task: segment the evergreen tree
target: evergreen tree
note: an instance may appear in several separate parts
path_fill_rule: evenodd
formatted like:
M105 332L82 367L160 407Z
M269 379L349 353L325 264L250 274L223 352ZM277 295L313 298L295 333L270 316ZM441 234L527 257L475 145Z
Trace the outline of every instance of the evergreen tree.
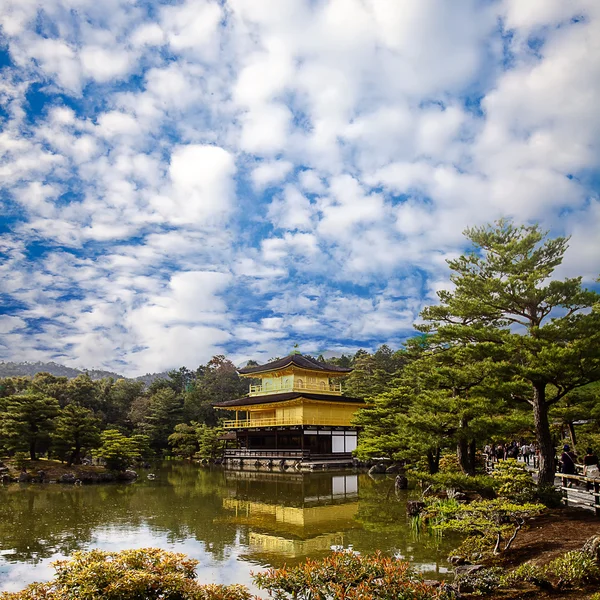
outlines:
M364 398L372 397L385 392L392 380L407 361L403 351L394 352L387 345L383 345L372 355L364 351L358 351L355 356L352 373L346 378L343 385L344 395L351 397Z
M97 456L105 460L108 470L123 471L140 458L140 451L138 442L131 438L114 429L108 429L101 433L101 446L96 452Z
M142 432L146 434L150 439L150 444L154 450L161 450L167 448L168 444L168 438L175 426L183 420L183 401L181 396L176 393L173 389L165 388L160 390L150 397L148 409L148 413L145 418L141 426Z
M52 438L54 451L62 458L66 459L68 465L80 464L83 453L98 446L100 441L99 434L100 421L91 410L74 404L69 404L60 411L55 422L55 428Z
M36 392L55 398L59 403L61 407L65 406L68 402L67 386L69 381L67 377L59 376L55 376L46 372L38 372L33 378L31 382L31 389Z
M172 448L172 452L177 456L190 459L197 453L199 449L197 431L198 423L192 422L190 425L183 423L176 425L173 433L169 436L168 440L169 444Z
M537 226L517 227L506 221L500 221L494 226L468 229L464 234L475 246L473 251L449 262L454 290L437 292L441 303L423 310L422 317L427 323L419 329L426 332L436 331L440 340L451 345L477 344L498 360L500 354L507 368L505 374L510 380L510 397L531 404L540 456L539 484L550 485L554 479L554 447L550 431L548 409L574 390L600 378L600 295L582 288L581 279L551 280L552 273L561 262L568 243L566 238L547 239Z
M9 396L5 402L5 409L1 426L5 444L11 451L28 449L31 460L36 460L39 444L46 442L53 427L53 420L60 408L56 399L39 393L29 391L24 394Z
M196 430L199 448L198 453L199 457L213 460L221 457L223 452L224 444L220 437L223 433L223 429L211 427L201 424L196 427Z

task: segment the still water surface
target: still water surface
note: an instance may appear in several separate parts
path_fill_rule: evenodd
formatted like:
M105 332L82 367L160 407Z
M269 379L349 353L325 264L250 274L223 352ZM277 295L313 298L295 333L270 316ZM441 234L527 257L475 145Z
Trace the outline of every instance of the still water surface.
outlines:
M154 471L158 477L150 482L142 472L138 481L132 484L96 485L80 487L57 485L11 485L0 489L0 591L16 591L31 582L49 580L53 573L50 563L75 551L96 548L115 550L153 546L188 554L199 561L199 580L203 582L251 584L251 573L267 567L301 562L304 558L325 556L333 546L350 547L358 551L395 553L409 560L430 578L442 578L447 566L445 559L453 544L450 540L441 540L412 531L406 516L406 502L411 492L397 496L393 489L393 479L352 473L268 473L210 470L183 463L167 463Z

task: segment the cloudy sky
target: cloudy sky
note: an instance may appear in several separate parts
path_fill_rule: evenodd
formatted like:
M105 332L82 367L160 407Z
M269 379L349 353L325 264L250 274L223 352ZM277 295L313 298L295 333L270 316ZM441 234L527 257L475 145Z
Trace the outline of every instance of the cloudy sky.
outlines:
M217 353L227 353L237 362L287 354L297 342L304 353L351 352L388 343L396 348L409 334L421 308L449 281L446 259L464 250L463 228L508 216L519 222L539 222L553 233L573 235L561 274L581 275L590 283L600 270L600 2L595 0L34 0L3 0L0 9L0 293L0 360L53 360L72 366L101 367L132 375L183 365L193 368Z

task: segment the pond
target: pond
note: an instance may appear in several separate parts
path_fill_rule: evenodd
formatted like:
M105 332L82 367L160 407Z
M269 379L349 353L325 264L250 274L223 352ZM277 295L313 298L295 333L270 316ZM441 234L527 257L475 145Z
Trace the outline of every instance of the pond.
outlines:
M446 556L455 543L413 531L406 515L406 503L412 492L394 493L394 478L347 472L325 473L269 472L210 470L186 463L169 462L153 470L157 478L150 481L142 471L136 483L81 486L16 484L0 488L0 591L15 591L34 581L49 580L54 572L50 563L75 551L96 548L115 550L153 546L184 553L200 561L198 569L200 582L251 584L251 573L267 567L300 563L305 557L323 557L334 547L352 548L365 553L377 551L399 555L409 560L429 578L443 578L447 570Z

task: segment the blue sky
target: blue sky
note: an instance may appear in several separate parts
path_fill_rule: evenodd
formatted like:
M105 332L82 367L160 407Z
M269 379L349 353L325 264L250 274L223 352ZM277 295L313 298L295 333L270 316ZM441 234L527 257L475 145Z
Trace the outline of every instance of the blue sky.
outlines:
M217 353L228 353L237 363L286 354L297 342L304 353L351 352L388 343L396 348L409 335L422 307L436 301L436 291L448 287L447 259L464 250L463 228L506 217L572 236L569 252L557 276L581 275L591 283L600 272L600 2L593 0L194 0L165 2L122 0L5 0L0 11L0 200L2 207L0 230L0 360L54 360L71 366L102 367L133 375L184 365L193 368Z

